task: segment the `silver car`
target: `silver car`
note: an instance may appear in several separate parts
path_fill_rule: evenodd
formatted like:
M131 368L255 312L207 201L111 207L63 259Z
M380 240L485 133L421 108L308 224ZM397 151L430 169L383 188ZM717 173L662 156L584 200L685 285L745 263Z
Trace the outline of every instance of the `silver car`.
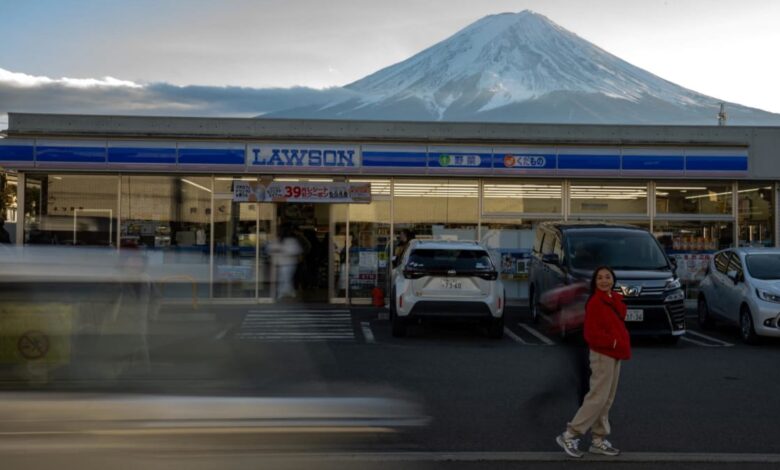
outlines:
M736 248L720 251L713 256L707 274L702 282L698 302L698 317L700 325L705 328L711 326L715 320L722 320L739 326L742 339L749 344L757 343L761 336L780 337L780 249L766 248Z

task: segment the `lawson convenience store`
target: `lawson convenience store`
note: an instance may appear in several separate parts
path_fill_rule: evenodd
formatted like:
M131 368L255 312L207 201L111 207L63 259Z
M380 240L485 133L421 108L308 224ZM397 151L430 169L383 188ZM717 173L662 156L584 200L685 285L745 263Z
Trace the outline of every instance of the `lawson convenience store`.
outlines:
M14 244L100 246L118 250L141 247L147 253L151 272L158 272L161 279L192 279L198 298L270 302L275 298L275 275L266 246L284 229L292 230L306 252L295 276L302 301L348 303L367 302L375 286L385 287L392 244L401 229L412 229L418 238L479 240L493 250L511 301L521 302L527 295L527 261L538 222L549 220L582 220L623 222L649 228L677 261L691 297L713 251L730 246L777 246L780 128L740 127L547 125L183 118L21 114L12 113L6 137L0 140L0 161L12 199L4 211ZM182 295L183 290L170 289L170 295Z

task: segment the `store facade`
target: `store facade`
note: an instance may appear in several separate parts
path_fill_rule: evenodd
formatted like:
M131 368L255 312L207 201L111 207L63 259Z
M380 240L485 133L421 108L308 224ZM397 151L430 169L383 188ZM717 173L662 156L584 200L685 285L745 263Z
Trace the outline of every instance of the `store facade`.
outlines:
M304 251L294 279L303 301L365 304L378 287L385 290L393 244L401 229L413 230L417 238L479 240L493 251L512 302L523 302L527 295L527 262L538 222L550 220L584 220L628 223L648 228L676 259L690 298L695 298L697 285L713 252L731 246L778 246L778 200L780 128L519 125L210 119L12 114L6 138L0 140L0 165L17 192L7 211L14 213L13 242L22 245L103 246L110 250L143 249L158 280L171 287L164 290L171 297L268 302L276 298L276 273L268 247L282 232L293 233Z

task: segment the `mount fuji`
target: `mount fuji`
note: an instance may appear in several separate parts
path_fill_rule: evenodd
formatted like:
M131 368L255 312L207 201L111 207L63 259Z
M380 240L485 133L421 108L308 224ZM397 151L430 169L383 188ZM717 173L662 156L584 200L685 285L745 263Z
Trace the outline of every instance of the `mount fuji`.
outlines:
M522 12L492 15L479 20L447 39L401 62L385 68L342 88L345 94L329 102L279 111L260 116L296 118L548 123L715 125L721 100L684 88L624 61L556 24L542 15L527 10ZM780 125L780 115L725 102L729 125Z

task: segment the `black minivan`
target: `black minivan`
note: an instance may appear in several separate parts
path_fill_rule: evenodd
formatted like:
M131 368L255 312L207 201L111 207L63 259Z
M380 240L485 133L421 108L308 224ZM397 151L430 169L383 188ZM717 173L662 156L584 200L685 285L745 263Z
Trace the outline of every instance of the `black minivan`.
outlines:
M576 282L589 282L594 269L601 265L610 266L615 272L617 280L615 289L623 294L628 311L626 323L631 335L654 335L674 344L685 332L685 314L684 293L676 273L676 266L666 255L660 244L652 234L644 229L629 225L574 222L545 222L538 225L529 270L529 300L532 318L536 322L541 316L539 300L547 291Z

